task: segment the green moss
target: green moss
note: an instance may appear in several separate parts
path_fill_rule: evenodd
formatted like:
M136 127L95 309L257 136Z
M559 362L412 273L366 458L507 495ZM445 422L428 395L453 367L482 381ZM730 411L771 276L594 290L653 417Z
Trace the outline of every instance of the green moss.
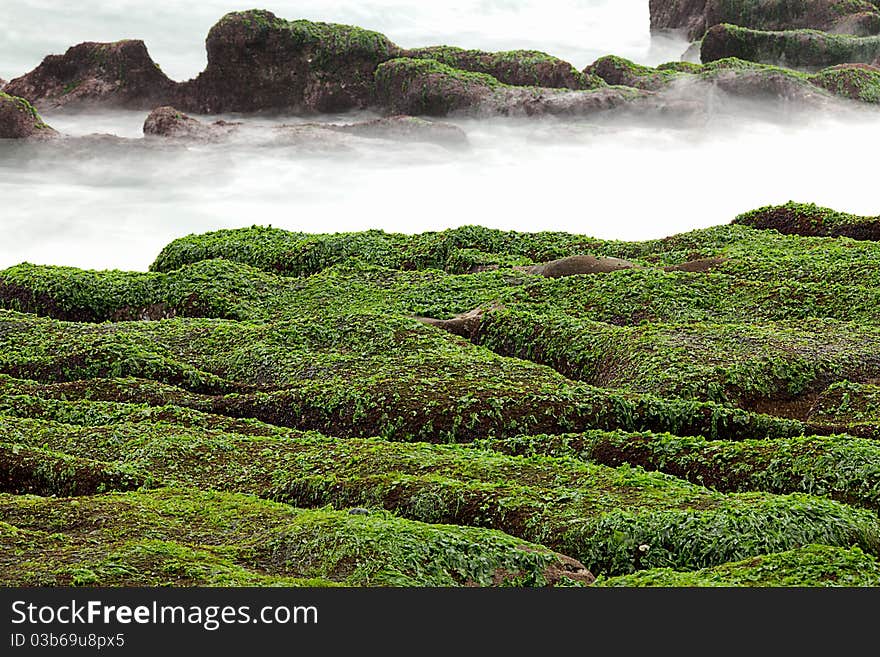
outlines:
M856 548L848 549L817 545L808 545L794 550L770 555L753 557L745 560L690 572L678 572L668 568L647 570L621 577L599 578L594 585L601 587L621 586L628 587L662 586L669 587L880 587L880 565L875 558Z
M114 424L81 428L45 421L24 421L5 417L2 430L27 443L85 458L104 459L149 473L158 483L250 493L300 506L382 507L414 520L499 529L578 558L595 572L630 572L637 568L669 565L689 569L813 541L836 545L858 544L873 552L880 550L880 526L875 515L812 496L777 496L760 493L725 495L670 477L624 466L612 468L564 458L516 457L462 447L350 439L343 441L302 434L254 437L166 424ZM648 543L655 550L648 559L636 547Z
M880 55L880 36L861 37L839 34L833 34L809 29L778 31L764 31L745 28L730 24L715 25L708 31L702 42L702 59L704 63L727 57L734 57L769 64L780 64L795 68L820 68L847 63L870 63Z
M300 510L242 495L175 489L99 495L71 500L0 494L4 522L0 527L0 581L6 586L36 585L313 586L340 584L351 586L433 586L488 585L541 586L554 583L576 583L562 575L567 566L559 556L544 548L489 530L423 524L398 518L378 509L361 516L331 509Z
M733 441L710 441L700 437L681 437L668 434L612 432L594 432L556 436L533 436L491 441L481 441L477 444L509 455L570 457L611 466L628 464L666 473L724 492L764 491L784 494L804 492L871 509L880 513L880 443L845 435Z
M880 236L880 217L864 217L838 211L813 204L790 202L780 206L766 206L741 214L734 219L733 223L760 229L773 229L785 234L795 234L807 236L822 236L837 237L842 236L857 239L877 240Z
M880 103L880 69L865 65L842 65L825 69L811 77L811 82L838 95L869 103Z

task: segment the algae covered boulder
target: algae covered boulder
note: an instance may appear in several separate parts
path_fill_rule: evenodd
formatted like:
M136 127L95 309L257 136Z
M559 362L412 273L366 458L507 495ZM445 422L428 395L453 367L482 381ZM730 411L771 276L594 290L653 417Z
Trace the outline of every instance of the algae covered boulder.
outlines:
M400 49L383 35L356 27L303 20L286 21L267 11L254 10L227 14L211 28L206 41L208 66L196 79L181 86L182 108L203 113L242 112L271 109L313 112L335 112L366 107L372 99L373 73L379 64L397 55Z
M58 135L54 130L44 123L35 109L27 100L0 92L0 139L46 138Z
M499 52L490 52L445 46L437 46L404 51L401 56L416 59L431 59L457 69L490 75L503 83L516 86L534 86L550 88L589 89L601 86L601 82L580 72L569 63L540 51L522 50Z
M778 206L767 206L739 215L733 222L759 229L772 229L784 234L792 234L806 236L837 237L847 237L859 240L880 240L880 217L863 217L810 204L791 202Z
M709 27L722 23L731 23L745 27L765 30L812 29L845 34L867 35L880 33L880 10L871 0L806 0L795 2L788 0L649 0L652 31L669 30L683 31L690 40L699 39Z
M176 84L166 76L151 58L143 41L135 40L124 40L113 43L85 42L70 48L62 55L48 55L37 68L25 75L8 82L5 92L26 98L39 107L58 107L71 104L97 104L149 109L168 101Z
M824 69L811 77L811 82L839 96L874 104L880 103L880 69L876 65L858 64L842 64Z
M828 33L813 30L764 31L745 28L730 24L721 24L710 27L702 41L701 54L703 63L731 57L767 64L776 64L789 67L814 69L847 63L870 63L880 56L880 36L869 36L861 37Z

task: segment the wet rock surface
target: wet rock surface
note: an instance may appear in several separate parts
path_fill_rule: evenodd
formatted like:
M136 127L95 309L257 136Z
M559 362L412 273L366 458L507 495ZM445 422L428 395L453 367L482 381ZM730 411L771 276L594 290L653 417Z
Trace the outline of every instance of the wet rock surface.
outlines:
M45 124L33 106L24 99L0 92L0 139L45 139L57 136L57 132Z

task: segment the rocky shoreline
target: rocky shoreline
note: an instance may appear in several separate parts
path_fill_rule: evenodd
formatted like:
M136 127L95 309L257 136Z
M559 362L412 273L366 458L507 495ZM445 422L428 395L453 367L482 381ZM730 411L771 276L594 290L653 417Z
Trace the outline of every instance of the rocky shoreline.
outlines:
M654 69L609 54L580 71L567 62L538 51L487 52L442 46L403 50L381 34L350 26L282 19L265 10L228 13L210 31L207 39L208 67L195 78L181 83L169 79L151 58L142 40L78 44L62 55L48 55L36 69L5 84L0 134L9 137L49 136L37 114L17 116L11 106L25 102L40 111L90 107L119 107L152 111L164 106L195 114L278 112L307 116L367 109L387 117L405 115L419 118L486 117L650 118L668 122L699 121L711 111L725 111L713 98L719 91L733 98L769 102L786 111L798 107L839 111L858 106L870 107L880 102L880 69L873 65L880 56L880 39L872 21L878 10L849 14L831 25L816 18L830 14L816 10L786 24L839 29L849 26L862 37L814 31L765 31L780 23L761 19L741 21L761 29L712 22L735 18L712 3L692 3L700 12L666 19L661 3L653 2L656 26L712 25L704 34L694 27L689 31L700 36L703 64L671 62ZM235 126L198 127L190 122L188 130L177 124L166 136L218 138Z
M183 235L163 247L147 271L108 271L21 263L0 272L0 583L5 586L559 587L880 586L880 219L792 201L721 218L726 223L656 239L619 242L576 233L505 231L472 224L431 232L295 232L261 224ZM444 46L403 49L379 33L350 26L282 19L263 9L226 14L207 34L208 67L183 83L166 77L140 40L77 45L0 88L0 139L26 140L10 151L53 149L111 138L130 148L205 150L255 142L330 152L368 143L416 142L440 149L468 149L471 140L457 118L553 119L695 125L720 112L738 116L748 100L789 120L798 109L840 117L877 110L880 80L874 49L880 34L880 6L869 0L748 1L650 0L652 29L684 31L702 52L702 63L676 61L649 68L610 54L582 69L535 50L491 52ZM123 107L144 112L143 138L67 137L45 124L39 112ZM589 212L589 197L554 182L577 212ZM353 111L367 111L370 119L323 121ZM308 123L272 123L267 117L307 117Z

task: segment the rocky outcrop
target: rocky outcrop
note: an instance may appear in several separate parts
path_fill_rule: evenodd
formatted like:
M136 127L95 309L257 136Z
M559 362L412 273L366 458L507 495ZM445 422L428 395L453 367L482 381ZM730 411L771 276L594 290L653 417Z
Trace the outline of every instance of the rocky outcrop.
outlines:
M405 50L400 56L415 59L430 59L459 70L490 75L502 83L515 86L533 86L549 88L563 88L575 90L592 89L603 85L602 81L580 72L567 62L539 51L519 50L493 53L479 50L469 50L446 46Z
M27 100L0 92L0 139L43 139L57 136L57 132L44 123L35 109Z
M876 241L880 240L880 217L864 217L841 212L811 204L790 202L780 206L768 206L745 213L734 219L733 223L764 230L772 229L784 234L812 237L847 237L852 239Z
M712 26L722 23L730 23L744 27L765 30L813 29L842 34L852 34L862 36L880 34L880 9L871 0L806 0L798 2L782 0L649 0L652 31L675 30L685 33L690 40L697 40Z
M858 64L844 64L824 69L810 78L811 82L837 95L868 103L880 103L880 68L874 65Z
M8 83L5 89L7 93L25 98L42 109L75 104L96 104L144 109L148 109L167 102L177 85L166 76L151 58L143 42L136 40L126 40L113 43L86 42L70 48L62 55L49 55L31 72Z
M704 63L731 57L762 63L798 68L816 69L846 63L869 63L880 57L880 36L862 37L830 34L808 30L778 31L763 31L744 28L728 24L720 24L709 29L702 41L701 56Z
M605 87L590 91L578 91L505 85L490 75L462 71L433 60L398 58L380 65L376 74L376 99L379 106L390 114L441 116L460 114L475 116L536 116L551 115L588 116L629 105L633 102L649 98L651 94L635 89Z
M373 74L379 64L396 56L400 49L381 34L355 27L299 20L286 21L267 11L254 10L227 14L209 32L206 43L208 60L207 68L196 79L181 86L179 106L186 110L205 113L246 112L269 109L302 112L339 112L368 106L372 100Z
M152 111L145 121L143 128L144 136L151 137L186 139L204 141L216 141L228 135L241 124L224 121L218 121L211 124L207 124L197 120L169 106L163 106Z

